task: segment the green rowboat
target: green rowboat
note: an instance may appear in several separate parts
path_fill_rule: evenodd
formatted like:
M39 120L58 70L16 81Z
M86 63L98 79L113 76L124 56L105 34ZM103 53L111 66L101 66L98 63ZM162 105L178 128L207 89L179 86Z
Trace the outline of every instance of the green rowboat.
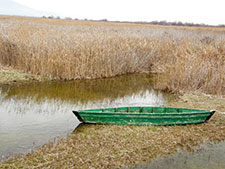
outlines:
M119 107L117 108L94 109L74 111L73 112L75 115L81 122L86 123L105 124L128 125L182 125L200 123L206 122L216 112L214 111L194 109L181 108L159 107Z

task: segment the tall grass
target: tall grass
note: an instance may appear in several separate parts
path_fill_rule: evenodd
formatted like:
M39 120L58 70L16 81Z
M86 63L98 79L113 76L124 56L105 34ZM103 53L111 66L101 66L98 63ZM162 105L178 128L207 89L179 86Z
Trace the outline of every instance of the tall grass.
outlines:
M163 77L156 86L161 89L173 91L178 91L182 90L187 91L199 90L207 93L216 94L225 94L225 39L225 29L219 28L195 28L151 26L147 25L127 24L106 23L73 21L33 19L6 17L0 19L0 63L4 65L13 67L31 73L49 76L62 79L86 79L108 77L138 72L153 72L162 73Z
M159 79L156 85L158 88L171 91L199 91L212 94L223 95L225 94L225 42L219 41L217 42L213 42L209 44L196 43L192 42L192 43L185 46L185 42L178 46L177 47L177 52L173 52L174 63L166 66L166 72L158 77Z

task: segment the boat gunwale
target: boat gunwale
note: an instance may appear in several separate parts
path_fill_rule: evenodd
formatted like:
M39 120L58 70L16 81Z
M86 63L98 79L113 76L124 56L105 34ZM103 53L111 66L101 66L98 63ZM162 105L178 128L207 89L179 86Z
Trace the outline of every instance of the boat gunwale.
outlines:
M132 107L117 107L107 108L91 109L79 110L75 112L82 113L111 113L132 114L150 114L180 114L184 115L184 113L190 114L193 113L193 114L200 113L213 113L216 111L214 110L197 109L185 108L168 107L159 107L143 106L136 106ZM133 108L142 108L140 109L147 108L153 108L151 109L158 108L164 108L169 110L174 109L182 109L185 111L177 112L159 112L161 113L155 112L148 112L142 111L144 112L132 111L127 112L125 111L113 111L113 110L108 111L104 111L102 110L113 109L120 109L122 108L126 109Z
M156 107L146 106L144 107L140 106L138 107L120 107L108 108L92 109L73 111L74 114L78 119L79 120L84 123L103 124L127 125L181 125L203 123L209 120L211 117L215 112L214 110L207 110L195 109L185 108L163 107ZM204 118L204 119L196 121L188 122L166 122L161 123L161 122L153 124L152 122L127 122L123 124L122 122L116 122L93 120L94 121L85 119L90 117L97 118L110 118L110 116L113 116L113 118L118 118L139 119L160 119L158 118L167 119L186 119ZM151 108L148 110L154 109L152 110L159 108L165 108L164 110L165 112L161 111L160 113L154 112L147 112L143 111L143 108ZM167 109L169 109L167 111L172 111L174 108L174 112L166 112L166 108ZM180 109L180 112L176 112L176 109ZM120 111L115 111L120 108L121 108ZM127 112L122 109L127 109ZM129 108L131 108L131 111L129 111ZM137 109L135 112L135 108Z
M213 113L211 111L199 112L175 112L167 113L161 112L163 113L159 113L143 112L145 113L141 112L140 113L136 112L96 112L98 111L94 112L96 111L91 112L85 111L78 111L78 113L84 115L84 114L97 115L101 115L99 114L104 115L104 114L107 115L160 115L158 116L162 115L160 116L167 115L201 115Z

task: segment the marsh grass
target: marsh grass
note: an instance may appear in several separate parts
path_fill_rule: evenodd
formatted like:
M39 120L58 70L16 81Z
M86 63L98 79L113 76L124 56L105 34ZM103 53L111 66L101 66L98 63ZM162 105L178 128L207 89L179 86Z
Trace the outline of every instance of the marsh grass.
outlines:
M156 157L175 153L178 149L185 149L189 151L193 150L194 146L201 144L224 141L225 137L224 128L225 130L225 115L217 112L211 118L208 122L202 124L173 126L129 126L107 125L81 125L77 128L66 138L61 140L56 143L50 143L43 146L32 153L21 156L13 157L0 163L0 168L120 168L129 166L133 166L138 163L149 162ZM176 100L171 101L167 106L175 107L212 109L225 112L225 98L210 95L200 94L202 95L187 94L178 96Z
M70 79L89 79L109 77L125 74L135 73L150 72L163 73L156 85L157 88L170 91L199 91L212 94L224 95L225 87L225 40L225 30L222 28L193 28L179 27L157 26L132 24L79 21L74 21L10 17L0 17L1 24L0 27L0 63L4 65L35 74L40 75L48 76L52 78L72 80Z
M219 95L224 94L225 48L225 30L221 28L200 28L170 27L128 24L124 24L55 20L12 17L0 17L0 63L26 72L62 79L84 79L108 77L131 73L152 72L160 73L156 84L157 88L174 92L179 91L199 91ZM224 115L217 113L206 123L196 125L178 126L130 126L82 125L66 138L55 144L49 143L32 153L21 156L14 157L0 163L0 168L118 168L143 162L150 161L157 156L166 155L176 152L178 148L185 148L190 151L194 145L225 140L224 128L225 126ZM185 94L168 106L194 108L215 109L225 112L224 98L218 98L213 96L203 95L198 96Z
M92 125L81 125L71 134L66 139L59 141L56 145L52 144L47 144L40 148L37 152L28 154L23 157L19 157L12 158L0 164L0 167L7 168L17 167L32 168L111 168L119 168L127 166L132 166L139 163L149 162L156 157L164 155L168 155L176 152L178 148L185 149L191 151L193 146L203 143L217 142L225 139L224 130L225 122L221 120L224 119L224 116L216 113L209 122L203 124L183 126L158 126L154 127L150 126L140 126Z
M39 82L41 81L52 80L48 78L49 77L43 76L39 76L28 73L24 73L23 71L16 70L12 68L3 66L0 65L0 86L2 86L12 84L16 84L21 83L34 81Z
M177 47L177 53L173 54L174 59L173 64L167 65L164 74L159 75L158 78L159 78L156 84L156 88L170 91L175 92L182 92L180 91L189 92L199 91L201 92L215 94L220 95L224 95L225 93L225 40L220 42L216 42L208 44L201 44L197 46L195 43L190 44L186 47L183 46L186 43L182 43L183 47Z

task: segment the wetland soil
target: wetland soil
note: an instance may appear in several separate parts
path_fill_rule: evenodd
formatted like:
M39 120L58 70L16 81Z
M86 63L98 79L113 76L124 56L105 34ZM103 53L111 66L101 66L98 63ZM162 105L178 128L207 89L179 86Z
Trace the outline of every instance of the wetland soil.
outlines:
M32 153L20 156L16 156L0 163L0 168L49 168L119 168L134 165L140 163L151 162L154 158L175 153L180 148L184 148L189 151L193 151L193 146L215 142L220 142L225 140L225 115L219 112L225 112L225 98L215 96L200 94L186 94L178 95L176 99L172 100L165 106L176 107L215 109L217 111L208 122L202 124L178 126L127 126L105 125L79 125L66 139L62 139L56 143L50 143L42 146ZM8 81L4 81L2 83L8 83Z

